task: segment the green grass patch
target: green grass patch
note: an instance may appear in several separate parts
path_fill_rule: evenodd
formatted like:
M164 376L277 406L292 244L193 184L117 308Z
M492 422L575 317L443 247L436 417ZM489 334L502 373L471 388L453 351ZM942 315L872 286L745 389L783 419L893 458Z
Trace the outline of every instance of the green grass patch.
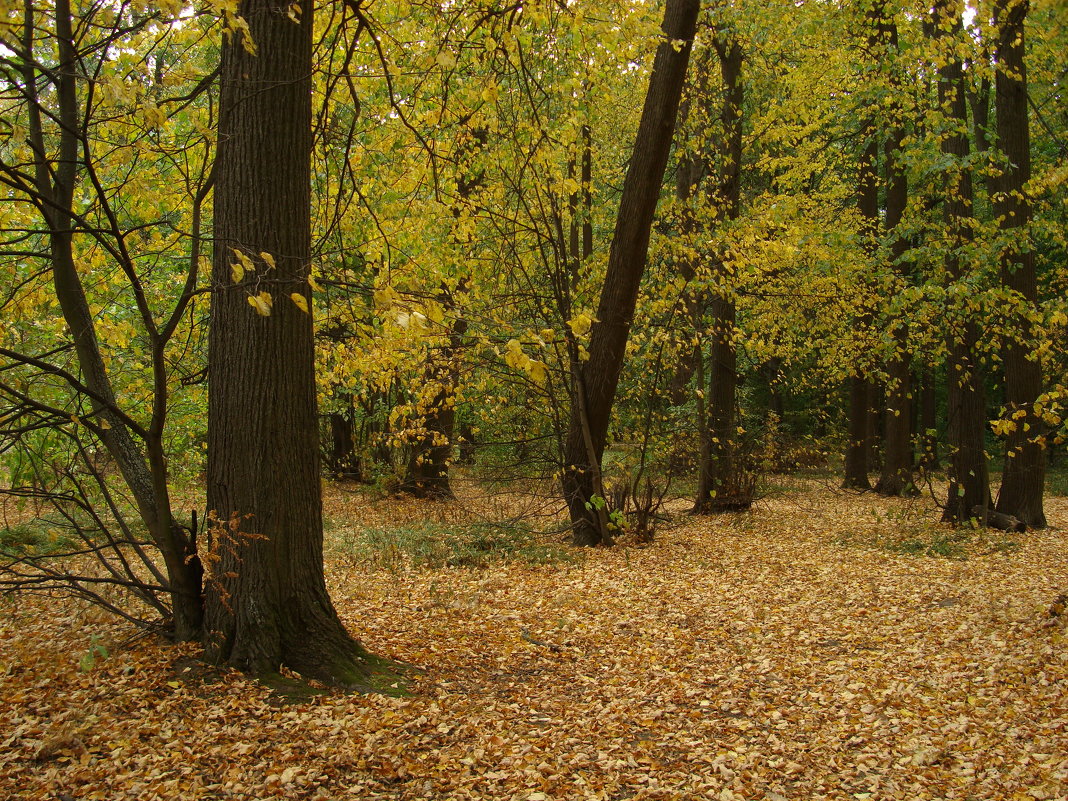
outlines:
M1068 467L1060 466L1056 468L1048 468L1046 475L1046 493L1052 496L1068 497Z
M39 519L33 519L0 529L0 555L13 557L46 556L68 550L74 544L64 531L46 521Z
M998 553L1007 554L1019 551L1022 546L1015 540L996 530L977 528L962 527L954 529L938 528L906 531L897 536L892 535L880 537L874 544L894 553L917 556L963 560L976 556Z
M394 569L409 567L438 569L449 567L482 568L496 562L516 560L536 565L543 565L574 561L577 557L559 543L545 541L545 537L524 526L494 523L450 524L431 522L419 522L395 526L356 528L347 539L353 556L372 565Z

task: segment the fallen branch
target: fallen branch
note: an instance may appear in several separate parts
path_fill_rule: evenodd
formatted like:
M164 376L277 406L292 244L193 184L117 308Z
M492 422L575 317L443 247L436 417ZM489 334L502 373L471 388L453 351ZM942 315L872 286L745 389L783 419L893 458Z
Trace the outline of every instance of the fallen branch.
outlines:
M972 507L972 516L987 527L1005 531L1020 532L1026 531L1026 525L1021 521L1013 516L995 511L980 505Z

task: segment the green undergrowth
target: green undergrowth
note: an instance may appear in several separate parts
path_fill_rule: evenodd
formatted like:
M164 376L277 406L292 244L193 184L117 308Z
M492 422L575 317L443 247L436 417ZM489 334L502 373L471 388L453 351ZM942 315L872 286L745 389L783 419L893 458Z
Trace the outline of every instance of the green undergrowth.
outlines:
M841 537L837 540L839 544L868 546L903 555L965 560L971 557L1002 553L1013 553L1021 549L1020 543L1005 533L991 529L967 527L951 528L944 525L931 523L927 525L914 525L859 537Z
M1068 497L1068 466L1059 466L1055 468L1051 467L1047 469L1046 480L1046 490L1049 495L1063 497Z
M35 518L0 529L0 555L10 557L46 556L67 551L74 543L64 532L47 521Z
M517 560L534 565L546 565L574 561L577 557L558 542L546 538L526 526L500 523L477 523L461 524L424 521L388 526L355 527L343 535L344 548L352 558L372 566L394 570L408 568L439 569L453 567L482 568L498 562Z

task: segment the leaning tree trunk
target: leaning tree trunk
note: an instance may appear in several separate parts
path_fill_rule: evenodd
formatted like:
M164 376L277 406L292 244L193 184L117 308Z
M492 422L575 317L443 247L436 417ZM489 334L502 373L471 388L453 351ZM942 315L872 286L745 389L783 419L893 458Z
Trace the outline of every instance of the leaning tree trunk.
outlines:
M577 365L575 379L577 385L564 450L563 493L569 509L575 545L594 546L611 540L597 507L605 499L595 498L612 407L621 372L639 287L645 266L652 223L660 193L675 128L676 117L700 7L699 0L667 0L663 25L664 41L658 46L640 123L624 185L595 324L591 332L588 361Z
M1029 8L1028 0L999 0L995 5L995 21L997 29L995 91L997 143L1005 162L994 201L994 210L1001 229L1012 243L1002 259L1002 283L1005 288L1019 295L1030 309L1034 307L1038 296L1033 250L1028 242L1032 208L1024 187L1030 179L1030 152L1024 34L1025 18ZM1045 459L1042 421L1033 409L1042 389L1041 365L1030 343L1032 329L1025 312L1015 317L1013 330L1005 336L1002 350L1005 368L1006 410L1016 424L1007 437L1005 465L996 510L1014 516L1033 529L1047 526L1043 506Z
M206 585L206 650L212 658L256 674L271 675L283 665L305 676L340 685L366 684L372 662L340 622L326 590L323 571L321 494L312 318L309 312L312 25L312 4L305 1L297 23L267 0L244 0L238 10L248 24L257 55L250 52L236 35L223 43L214 228L215 244L209 358L208 507L213 518L211 560Z
M990 504L988 468L984 444L986 425L986 406L982 372L978 356L979 328L967 307L967 299L962 297L958 308L949 315L947 398L949 461L949 490L943 516L945 522L960 523L973 518L975 508L986 510ZM942 136L941 151L952 160L947 174L944 218L950 251L946 258L946 270L954 282L961 282L967 274L958 251L971 241L971 219L973 211L973 187L969 165L970 145L967 130L967 100L963 64L959 57L948 57L939 70L938 97L947 133ZM963 32L963 24L949 0L939 0L934 9L935 35L939 40L948 42L947 53L952 53Z

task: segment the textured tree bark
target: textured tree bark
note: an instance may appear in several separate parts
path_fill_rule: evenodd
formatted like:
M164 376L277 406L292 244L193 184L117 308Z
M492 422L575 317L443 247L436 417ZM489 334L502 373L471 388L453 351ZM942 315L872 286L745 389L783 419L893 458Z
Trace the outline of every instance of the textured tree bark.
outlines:
M949 458L949 490L943 516L945 522L960 523L972 518L974 508L987 509L990 504L989 476L984 444L986 425L986 402L981 368L977 354L980 332L977 324L964 309L951 316L948 343L947 406ZM971 241L971 221L973 205L973 183L967 163L970 155L966 88L963 65L959 57L948 57L939 71L938 88L939 105L948 131L942 138L941 151L952 159L953 166L946 179L946 195L943 201L944 217L951 250L945 261L947 272L954 281L962 280L966 271L956 250ZM954 44L963 33L962 21L950 0L939 0L934 9L934 32L937 39L946 42L946 54L955 52Z
M575 380L581 384L574 397L584 399L585 403L573 402L565 448L562 487L573 527L573 543L590 547L610 539L593 502L610 419L641 279L644 271L652 222L659 197L675 128L676 117L700 7L699 0L667 0L663 25L664 39L658 47L633 152L625 180L607 266L606 275L589 344L589 359L577 367Z
M711 316L707 430L702 432L701 460L698 485L693 511L697 514L748 508L753 498L746 491L740 496L727 491L732 473L738 469L735 445L734 416L737 385L737 352L734 339L736 318L734 298L729 289L712 295L709 305ZM735 220L740 212L740 188L742 149L742 122L744 87L742 80L743 54L740 42L734 37L717 37L714 42L719 59L724 92L721 120L723 128L722 173L718 185L711 186L712 204L726 219ZM732 268L726 258L719 258L720 285L730 288Z
M367 686L377 664L343 628L326 590L323 571L321 495L312 318L290 298L302 295L310 310L310 163L311 145L312 3L303 2L298 24L270 0L246 0L239 5L258 52L250 54L238 35L223 44L214 228L211 324L209 339L209 420L207 482L208 507L214 519L206 593L205 646L209 657L254 674L271 676L285 666L307 677L342 686ZM272 299L269 317L259 314L248 302L251 296ZM240 275L238 253L244 254L255 268Z
M1030 150L1024 32L1029 0L999 0L995 5L996 48L995 101L997 143L1005 162L994 199L994 210L1000 226L1014 244L1003 255L1001 275L1003 286L1021 296L1029 307L1037 303L1037 285L1034 261L1027 230L1031 220L1031 204L1024 188L1030 178ZM1005 369L1005 396L1007 413L1016 420L1016 428L1007 436L1005 464L996 508L998 512L1014 516L1033 529L1047 526L1043 505L1045 469L1044 423L1034 412L1034 405L1042 390L1041 366L1029 344L1033 329L1024 314L1014 320L1016 330L1004 338L1002 352Z

